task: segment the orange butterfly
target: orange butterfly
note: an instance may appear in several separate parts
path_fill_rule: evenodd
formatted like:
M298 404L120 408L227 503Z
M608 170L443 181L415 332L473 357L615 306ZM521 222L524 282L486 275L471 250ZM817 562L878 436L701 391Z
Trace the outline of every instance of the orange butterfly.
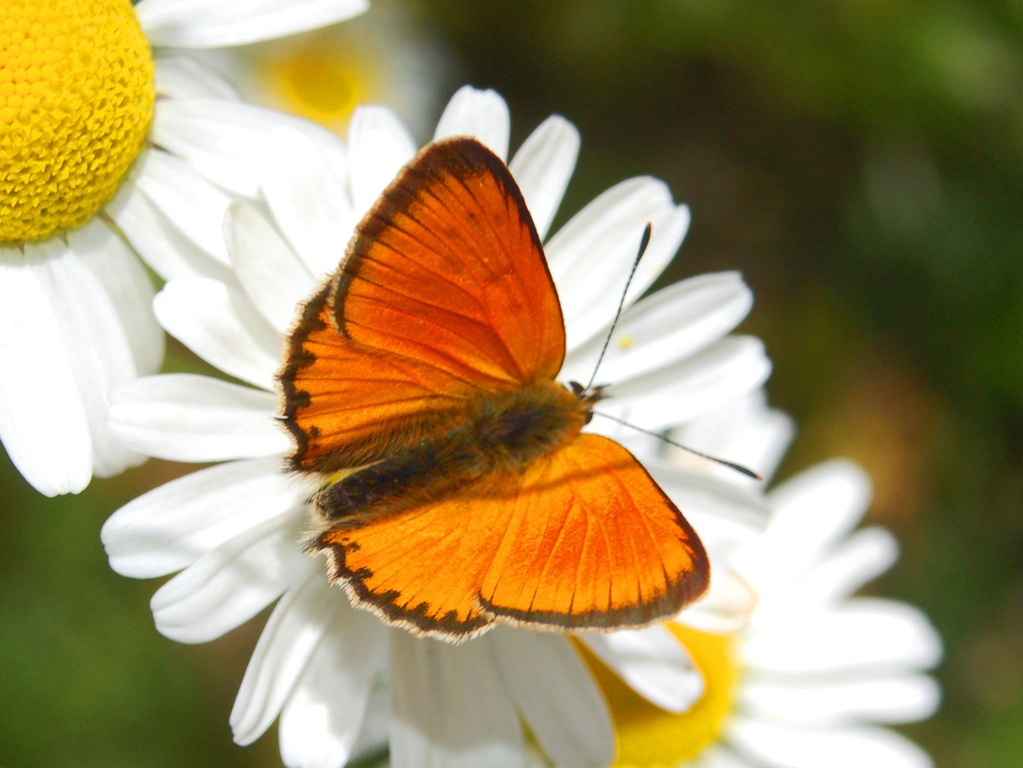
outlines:
M354 603L411 632L459 642L502 623L552 631L609 630L644 626L673 614L706 591L710 564L700 540L680 512L628 450L606 437L581 433L601 392L555 382L565 354L565 330L557 294L524 199L504 162L473 138L455 138L428 146L403 170L360 223L338 270L304 306L289 339L287 356L279 373L285 422L298 445L289 459L293 470L326 478L315 498L320 528L308 547L328 554L331 581L343 585Z

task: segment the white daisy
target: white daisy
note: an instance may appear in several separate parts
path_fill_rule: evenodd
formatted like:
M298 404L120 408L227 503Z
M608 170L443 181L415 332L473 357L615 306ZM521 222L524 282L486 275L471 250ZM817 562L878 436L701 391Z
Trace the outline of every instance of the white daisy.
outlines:
M236 84L244 100L303 117L342 135L357 105L370 103L387 105L396 112L414 136L428 136L439 107L440 87L452 70L450 55L440 46L433 44L408 3L374 2L373 11L350 22L312 31L300 36L210 52L210 62Z
M391 765L519 766L523 758L523 721L546 753L562 765L604 765L615 755L609 714L575 645L563 636L500 627L456 647L386 628L373 615L351 608L342 590L328 586L324 563L301 554L312 485L282 472L282 457L292 451L290 439L275 421L274 374L296 309L338 263L354 225L416 148L390 110L366 107L353 116L346 175L322 159L334 140L321 136L313 143L296 134L284 135L263 187L266 205L235 203L225 227L235 282L195 276L171 279L154 303L165 329L242 385L189 374L143 378L119 391L109 413L110 428L128 445L149 455L180 461L226 461L151 491L115 513L102 530L112 568L133 577L157 577L181 570L151 601L159 631L181 642L207 642L238 626L280 597L245 674L231 719L236 741L244 745L259 737L279 715L282 756L288 766L340 765L354 751L376 681L386 680ZM705 275L633 303L671 259L683 239L690 217L659 180L637 177L611 188L570 220L545 246L565 317L569 351L563 377L587 379L615 309L646 222L653 221L653 237L629 293L630 301L599 379L610 382L608 403L639 426L655 429L680 422L741 396L761 383L770 369L758 340L726 335L750 309L750 294L736 274ZM582 636L580 641L648 700L680 712L702 693L703 683L686 654L662 626L635 632ZM701 534L713 558L759 528L766 510L756 493L664 463L655 475ZM579 138L572 124L552 116L528 138L509 163L543 238L549 228L575 164ZM498 94L464 88L455 95L440 120L435 137L473 134L503 158L508 155L508 109ZM711 626L733 626L746 594L741 585L724 577L692 614Z
M230 0L211 4L200 0L110 0L7 0L0 11L5 40L0 56L0 159L5 174L0 194L0 437L16 467L37 490L49 496L83 490L93 474L112 475L141 460L140 455L116 444L103 424L109 391L118 384L157 370L163 354L163 335L151 312L152 286L133 249L165 276L191 271L226 272L227 259L219 228L230 197L207 179L236 192L251 188L250 171L230 161L242 144L253 145L259 132L281 119L236 105L231 89L185 58L159 56L161 47L192 48L232 45L298 32L340 20L365 10L366 0ZM228 146L234 154L216 156Z
M910 605L882 598L850 597L857 589L889 568L897 558L897 544L889 531L873 526L853 532L869 505L870 481L856 465L836 460L812 469L779 486L768 495L773 513L764 534L741 544L731 560L760 599L746 629L732 634L711 633L677 624L668 625L685 646L706 678L706 694L687 713L673 715L649 706L597 667L597 673L613 710L619 741L618 767L691 766L702 768L801 768L871 766L878 768L924 768L933 765L928 755L908 739L879 725L911 722L933 715L941 696L934 680L922 673L941 660L941 641L924 615ZM762 398L748 401L681 431L683 439L702 450L729 450L729 446L748 445L745 460L766 474L772 472L786 440L785 417L764 408Z

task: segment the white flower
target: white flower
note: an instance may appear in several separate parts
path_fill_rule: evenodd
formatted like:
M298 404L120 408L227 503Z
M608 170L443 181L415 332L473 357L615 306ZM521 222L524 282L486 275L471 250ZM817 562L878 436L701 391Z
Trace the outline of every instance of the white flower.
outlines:
M209 52L210 63L229 77L247 101L306 118L342 135L356 107L364 103L384 104L395 111L414 137L429 135L439 107L440 88L452 71L450 52L430 41L426 27L413 18L407 5L376 4L372 11L350 22L326 27L300 36Z
M113 441L103 422L109 393L117 385L157 370L163 355L163 335L151 312L153 286L133 250L165 277L189 271L226 273L227 261L219 228L230 197L210 180L234 192L255 191L245 168L229 161L241 145L256 143L258 132L282 120L236 103L230 87L186 58L160 56L162 46L177 49L232 45L289 34L345 19L365 9L366 0L226 0L144 0L133 7L129 0L8 0L0 13L12 36L0 54L0 65L16 93L5 93L0 108L0 157L6 182L0 193L0 437L15 466L36 489L49 496L83 490L93 475L112 476L143 458Z
M935 681L921 672L937 664L942 654L940 638L920 610L889 599L849 596L895 563L898 548L892 534L878 526L855 530L870 502L870 481L858 467L846 461L833 461L815 467L775 488L767 497L774 512L763 534L740 545L731 561L760 599L745 630L732 634L712 634L674 626L675 634L687 647L707 679L708 695L682 715L659 713L623 693L620 684L604 680L620 738L619 766L677 765L704 768L806 768L831 767L929 768L930 757L908 739L879 725L912 722L932 715L941 697ZM792 431L783 415L765 409L761 395L691 425L678 436L703 451L746 444L746 461L767 475L772 472Z
M341 589L328 586L323 562L303 556L301 541L313 485L281 471L292 442L275 420L274 372L298 306L337 265L354 225L416 148L391 111L366 107L354 115L349 133L347 173L322 160L325 152L339 152L333 139L286 133L262 187L266 204L236 203L225 226L235 281L193 276L171 279L155 301L156 314L166 329L206 360L249 386L189 374L143 378L119 391L109 413L110 428L127 444L149 455L181 461L225 461L151 491L115 513L102 530L112 568L132 577L156 577L182 570L152 598L157 629L181 642L208 642L244 622L280 597L245 674L231 719L236 741L245 745L260 736L279 715L282 756L288 766L340 765L378 730L359 731L374 691L385 681L391 765L519 766L523 758L523 720L546 753L562 765L604 765L614 757L608 709L575 647L565 636L500 627L457 647L387 628L369 613L352 609ZM587 380L616 307L646 222L653 222L653 237L630 290L630 300L601 373L616 412L651 430L678 423L739 397L762 382L769 368L758 340L726 336L751 306L749 292L735 273L696 278L632 304L671 259L683 239L690 217L659 180L638 177L611 188L569 221L545 246L565 317L569 351L562 376ZM684 651L661 626L640 631L581 636L580 641L650 701L679 712L702 694L703 682ZM757 494L662 463L655 475L700 531L702 521L726 520L702 537L713 559L761 526L765 509ZM543 238L549 228L575 164L579 138L571 123L552 116L529 137L509 163ZM440 120L435 137L473 134L502 157L508 156L508 108L497 94L464 88L455 95ZM734 627L735 584L726 580L692 611L710 625Z

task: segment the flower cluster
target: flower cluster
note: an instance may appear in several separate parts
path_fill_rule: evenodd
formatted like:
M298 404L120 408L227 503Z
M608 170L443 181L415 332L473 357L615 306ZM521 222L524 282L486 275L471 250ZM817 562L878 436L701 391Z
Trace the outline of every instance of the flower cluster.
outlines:
M447 103L432 140L471 135L507 164L541 241L564 321L566 354L558 382L587 382L600 360L600 417L582 428L624 444L696 530L710 559L711 587L700 599L653 625L606 632L541 632L527 626L501 626L460 645L419 637L356 608L306 548L324 478L288 470L295 442L280 423L279 373L291 353L286 340L307 301L337 272L352 234L399 171L417 155L416 143L392 109L372 105L354 110L344 140L308 122L243 103L226 83L180 49L234 45L322 26L362 11L362 2L243 2L82 3L52 18L27 0L7 9L28 59L6 52L31 98L6 100L0 118L16 125L0 136L0 154L43 159L18 166L19 181L0 203L0 438L25 478L46 495L80 491L94 474L112 475L149 457L212 465L149 491L111 515L101 534L113 570L136 579L174 575L156 591L151 604L158 632L183 644L212 642L276 602L253 652L229 719L236 743L249 745L277 722L281 756L287 767L335 766L385 751L392 766L855 766L928 767L928 755L886 725L922 720L936 710L940 693L926 672L940 660L941 641L920 611L898 602L852 595L896 560L896 541L881 527L856 529L869 505L869 480L853 464L834 460L770 489L706 458L723 456L770 478L793 435L791 420L767 407L761 388L771 369L761 341L733 332L752 306L751 293L737 273L706 274L648 293L687 235L689 211L654 177L630 178L605 191L549 234L576 163L581 138L572 123L556 115L544 121L513 151L508 106L495 92L464 87ZM224 375L160 374L164 330ZM91 97L111 112L68 143L46 126L71 124ZM53 71L51 58L68 50L84 62L90 46L101 46L104 71ZM59 182L76 191L67 213L38 201ZM99 20L88 41L80 35L81 18ZM638 264L635 251L646 226L651 237ZM142 262L162 279L156 293ZM40 374L28 383L18 372L30 366Z

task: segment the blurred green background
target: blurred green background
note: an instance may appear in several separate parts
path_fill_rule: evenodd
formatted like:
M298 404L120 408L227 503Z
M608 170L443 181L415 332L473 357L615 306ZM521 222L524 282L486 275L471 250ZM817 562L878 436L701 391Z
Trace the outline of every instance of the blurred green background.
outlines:
M487 2L376 0L367 17L347 24L350 45L367 42L360 71L383 71L374 87L351 90L373 99L386 78L417 94L399 105L416 125L429 126L454 88L465 83L496 88L511 105L514 147L548 114L559 111L579 127L584 141L560 221L614 182L639 173L659 176L692 208L693 225L667 280L715 270L741 269L757 300L743 331L763 337L776 368L767 388L773 404L793 414L801 429L781 476L834 456L852 457L870 471L876 486L870 520L892 527L904 546L900 563L871 590L914 603L930 614L947 644L946 661L938 671L946 701L934 720L904 729L948 768L1016 768L1023 753L1023 117L1023 3L1018 0L832 0L768 2L673 0L650 2L504 0ZM0 540L0 765L10 768L45 766L280 766L274 728L252 748L233 746L226 718L264 616L215 643L192 648L163 639L153 628L147 601L158 584L117 577L107 566L97 533L108 514L139 493L191 468L154 461L115 480L95 481L80 497L45 500L29 488L3 458ZM172 344L170 365L193 364Z

